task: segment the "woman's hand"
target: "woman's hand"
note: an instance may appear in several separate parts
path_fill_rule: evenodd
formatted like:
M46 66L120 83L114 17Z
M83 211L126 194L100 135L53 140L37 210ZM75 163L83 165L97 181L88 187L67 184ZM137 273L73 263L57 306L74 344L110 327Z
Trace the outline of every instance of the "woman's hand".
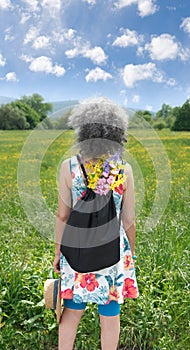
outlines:
M54 263L53 264L54 270L56 273L60 273L60 255L56 255L54 259Z

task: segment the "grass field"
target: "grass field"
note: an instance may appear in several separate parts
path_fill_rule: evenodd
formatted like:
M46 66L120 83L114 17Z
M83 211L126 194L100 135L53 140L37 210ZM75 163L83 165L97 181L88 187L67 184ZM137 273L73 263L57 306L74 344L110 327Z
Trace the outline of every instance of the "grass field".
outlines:
M177 133L164 130L158 133L170 162L171 170L169 201L163 204L162 197L160 203L166 208L156 227L146 230L144 224L144 219L149 215L155 197L157 181L157 174L154 169L155 163L151 158L145 146L148 136L144 136L143 142L129 133L129 140L127 146L129 153L136 163L142 174L144 183L144 200L138 211L137 220L137 233L136 252L138 256L137 265L137 272L140 295L137 300L127 300L122 307L121 318L121 324L120 349L131 350L190 350L189 321L190 317L189 280L189 233L190 221L189 208L190 204L189 185L190 133L182 132ZM0 232L1 236L0 257L0 349L7 350L26 350L57 349L57 326L55 316L53 312L44 308L43 299L43 285L46 278L56 277L52 270L53 254L53 243L46 238L30 223L21 203L18 192L17 177L18 162L23 145L29 135L29 131L2 131L0 135L0 165L1 205L0 209L1 219ZM44 198L51 211L55 213L57 206L57 192L56 175L58 166L63 155L73 144L73 131L67 131L59 136L49 146L43 157L40 172L40 183ZM95 305L88 305L78 330L75 350L96 350L100 349L99 335L100 331L97 311ZM156 136L151 138L151 147L157 162ZM135 179L138 184L136 191L141 193L141 181L138 180L138 171ZM168 180L165 176L163 180L163 189ZM164 170L158 165L160 173ZM139 196L137 192L137 207Z

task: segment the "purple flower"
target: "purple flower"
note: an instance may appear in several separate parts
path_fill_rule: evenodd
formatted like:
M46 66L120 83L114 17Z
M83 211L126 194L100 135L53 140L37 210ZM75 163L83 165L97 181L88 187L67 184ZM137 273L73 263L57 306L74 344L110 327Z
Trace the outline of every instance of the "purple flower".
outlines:
M110 168L109 162L106 160L103 165L103 170L104 168L103 175L104 177L108 177L109 176Z

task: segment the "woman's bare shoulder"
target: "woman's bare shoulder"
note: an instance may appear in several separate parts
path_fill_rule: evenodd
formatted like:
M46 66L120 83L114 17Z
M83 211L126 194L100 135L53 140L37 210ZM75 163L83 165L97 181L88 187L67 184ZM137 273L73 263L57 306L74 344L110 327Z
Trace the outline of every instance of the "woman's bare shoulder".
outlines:
M125 170L124 171L126 175L129 175L133 173L133 170L131 164L127 162L125 162L124 167L125 165Z
M60 172L61 176L65 177L69 177L68 176L70 173L70 158L66 159L61 162L60 168Z

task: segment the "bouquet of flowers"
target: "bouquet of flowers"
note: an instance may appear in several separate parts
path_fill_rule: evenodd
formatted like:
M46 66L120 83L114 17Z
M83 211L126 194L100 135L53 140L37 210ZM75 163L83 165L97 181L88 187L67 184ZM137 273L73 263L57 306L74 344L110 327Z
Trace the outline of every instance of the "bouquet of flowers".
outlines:
M121 169L124 169L124 165L119 160L119 155L118 151L115 155L108 158L107 159L105 155L96 163L90 162L86 163L88 164L88 168L90 171L88 174L88 187L92 189L95 193L102 195L106 195L110 190L114 190L120 194L122 194L123 190L123 185L126 180L126 175L120 172Z

